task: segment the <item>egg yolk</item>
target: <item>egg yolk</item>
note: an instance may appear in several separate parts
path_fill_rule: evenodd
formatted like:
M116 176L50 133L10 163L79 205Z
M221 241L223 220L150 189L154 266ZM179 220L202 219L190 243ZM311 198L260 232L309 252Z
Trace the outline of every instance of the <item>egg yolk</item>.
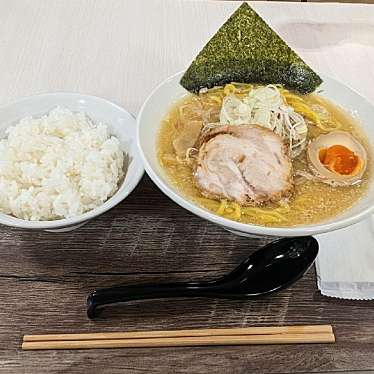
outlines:
M319 152L319 158L322 164L331 171L343 175L350 175L354 173L360 166L360 160L358 156L354 154L351 150L346 147L342 145L333 145L333 146L326 148L321 149Z

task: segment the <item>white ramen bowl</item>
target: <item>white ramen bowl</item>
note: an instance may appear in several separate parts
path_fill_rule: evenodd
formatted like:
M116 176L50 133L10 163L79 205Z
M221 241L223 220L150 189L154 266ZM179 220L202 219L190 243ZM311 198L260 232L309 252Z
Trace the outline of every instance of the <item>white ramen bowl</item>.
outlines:
M154 89L144 103L137 118L137 141L146 171L150 177L163 192L179 205L197 215L239 235L250 236L300 236L317 234L331 231L346 227L362 220L374 212L374 186L371 182L367 195L362 198L350 209L332 218L320 223L287 227L268 227L257 225L240 223L217 215L197 205L184 196L170 181L158 161L156 143L161 122L173 103L188 93L179 83L181 77L183 73L181 72L167 79ZM362 127L369 138L370 144L374 144L374 106L356 92L339 82L328 77L322 77L324 81L319 90L323 90L321 94L358 116L362 123Z
M135 118L125 110L117 105L99 97L84 95L78 93L58 92L37 95L23 98L0 108L0 138L5 137L5 131L9 126L13 125L26 116L33 116L38 117L49 112L59 105L74 112L84 112L95 122L102 122L108 125L109 133L114 135L119 139L127 161L125 177L117 192L102 205L77 217L48 221L28 221L0 213L0 224L28 229L35 229L51 231L70 231L82 225L88 221L114 207L128 196L138 184L144 173L142 162L136 144L136 127Z

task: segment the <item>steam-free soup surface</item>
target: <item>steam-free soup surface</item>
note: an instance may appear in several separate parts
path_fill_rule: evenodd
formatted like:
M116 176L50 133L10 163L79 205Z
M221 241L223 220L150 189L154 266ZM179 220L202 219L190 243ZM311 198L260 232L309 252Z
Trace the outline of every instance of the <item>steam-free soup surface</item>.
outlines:
M198 205L218 215L244 223L271 226L290 226L311 224L327 220L343 212L349 208L363 196L367 190L369 182L369 173L371 161L369 157L367 170L362 179L361 183L347 187L333 187L324 183L298 176L299 172L308 172L307 160L305 151L293 160L293 171L295 175L295 188L291 197L285 201L272 203L257 207L244 207L226 200L216 200L204 197L194 183L193 172L194 164L182 160L176 155L173 145L173 140L178 134L178 129L182 107L184 119L199 120L206 122L218 122L221 105L224 94L223 89L216 88L200 95L188 95L172 106L161 125L158 140L158 153L159 161L173 185L179 190L181 194ZM357 121L342 109L324 98L315 94L301 97L310 107L317 106L327 114L324 124L327 129L337 129L349 132L368 149L367 141ZM312 139L327 132L308 122L308 140ZM203 110L196 110L197 106Z

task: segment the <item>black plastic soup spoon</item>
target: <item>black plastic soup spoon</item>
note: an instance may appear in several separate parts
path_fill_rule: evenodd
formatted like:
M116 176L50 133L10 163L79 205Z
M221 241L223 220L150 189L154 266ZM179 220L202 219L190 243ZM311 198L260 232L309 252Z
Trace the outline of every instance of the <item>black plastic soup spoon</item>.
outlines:
M251 255L230 273L216 280L203 282L197 282L119 286L93 291L87 299L87 316L92 319L97 315L97 308L109 304L122 303L137 300L178 297L239 298L243 299L256 297L269 294L289 286L302 277L314 262L318 253L318 241L312 237L303 237L284 238L270 243Z

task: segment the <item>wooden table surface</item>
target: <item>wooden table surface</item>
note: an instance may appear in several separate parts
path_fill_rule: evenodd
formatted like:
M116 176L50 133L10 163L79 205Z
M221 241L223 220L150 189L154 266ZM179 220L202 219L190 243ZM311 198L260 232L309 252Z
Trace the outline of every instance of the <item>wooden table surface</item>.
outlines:
M87 293L95 288L122 283L208 279L228 271L265 242L235 236L187 212L163 195L148 178L144 177L134 193L122 204L76 231L56 234L0 227L0 373L221 373L265 373L367 371L374 370L374 302L345 301L321 296L316 288L315 271L311 271L292 287L270 297L249 301L186 299L133 303L123 307L108 307L97 321L89 321L84 313ZM145 0L141 1L95 0L1 0L0 8L0 103L6 103L17 97L40 92L68 90L99 95L120 103L135 114L151 88L162 79L186 66L197 51L238 4L203 1ZM284 38L318 70L345 81L374 102L374 63L374 7L284 3L257 3L252 4ZM252 346L110 350L57 351L20 351L20 342L23 334L194 328L202 327L237 327L263 325L322 324L333 324L336 333L337 344Z

